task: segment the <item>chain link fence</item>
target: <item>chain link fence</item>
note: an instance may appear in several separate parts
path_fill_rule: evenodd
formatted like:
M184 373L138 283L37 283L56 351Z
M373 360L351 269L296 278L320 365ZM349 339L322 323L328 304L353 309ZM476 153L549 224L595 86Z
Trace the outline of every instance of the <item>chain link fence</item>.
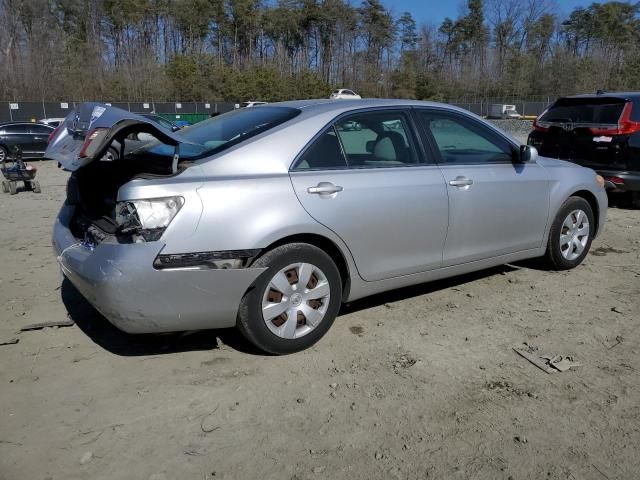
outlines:
M218 114L227 112L235 108L235 104L230 102L189 102L185 103L175 102L104 102L110 105L136 113L154 113L173 121L178 120L185 120L194 123ZM0 122L22 121L35 122L45 118L57 118L66 117L71 110L80 102L17 102L0 102Z
M154 113L162 116L172 121L181 120L186 120L193 123L234 109L236 104L232 102L125 102L105 102L113 106L136 113ZM481 116L489 116L491 105L496 104L515 105L518 113L528 116L537 116L559 97L555 96L542 96L525 98L514 96L490 97L483 98L470 96L453 99L448 99L448 103L467 110ZM79 102L0 102L0 122L22 121L35 122L45 118L54 118L65 117Z
M446 102L459 107L468 110L480 116L488 116L491 109L491 105L498 104L515 105L518 113L524 116L537 116L544 112L559 96L544 95L525 98L518 96L484 97L477 97L471 96L453 99L450 99Z

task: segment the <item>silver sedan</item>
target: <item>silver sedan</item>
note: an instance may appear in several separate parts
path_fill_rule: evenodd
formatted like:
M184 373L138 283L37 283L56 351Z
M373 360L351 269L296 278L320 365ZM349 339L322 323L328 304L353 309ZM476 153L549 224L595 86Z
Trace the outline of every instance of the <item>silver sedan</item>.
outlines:
M607 201L602 179L591 170L567 162L539 157L533 147L523 146L497 128L466 111L436 103L384 100L335 101L315 100L275 104L237 110L174 133L159 129L147 119L109 106L85 103L69 116L45 153L72 171L66 200L55 223L53 241L64 276L113 324L129 333L180 331L237 326L250 341L267 352L282 354L308 348L329 330L343 303L393 289L541 256L552 269L569 269L580 265L605 222ZM115 161L100 161L112 142L125 142L142 131L158 140Z

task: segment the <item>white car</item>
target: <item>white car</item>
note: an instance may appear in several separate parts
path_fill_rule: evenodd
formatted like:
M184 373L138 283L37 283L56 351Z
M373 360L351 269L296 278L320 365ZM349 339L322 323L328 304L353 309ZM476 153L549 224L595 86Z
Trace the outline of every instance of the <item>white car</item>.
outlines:
M237 108L248 108L266 104L269 102L257 101L248 101L246 102L241 102Z
M333 91L329 98L332 99L361 99L361 96L351 90L347 89L338 89L334 91Z
M58 125L64 121L64 118L44 118L39 120L38 119L38 123L51 126L53 127L57 127Z

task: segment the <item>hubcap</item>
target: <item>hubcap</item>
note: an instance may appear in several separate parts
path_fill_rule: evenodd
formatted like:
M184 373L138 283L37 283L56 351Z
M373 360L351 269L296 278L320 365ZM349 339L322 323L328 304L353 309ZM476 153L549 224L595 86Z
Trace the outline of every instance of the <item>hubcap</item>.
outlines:
M6 153L4 149L2 148L0 148L0 162L1 162L5 161L6 155Z
M560 236L560 247L563 257L568 260L574 260L582 254L585 248L589 238L590 230L588 218L585 212L581 210L574 210L567 216L562 225Z
M270 281L264 292L262 303L262 311L263 319L270 331L281 338L290 339L299 338L309 333L319 325L325 316L329 306L330 296L330 286L324 273L317 267L308 263L296 263L288 266L276 273Z

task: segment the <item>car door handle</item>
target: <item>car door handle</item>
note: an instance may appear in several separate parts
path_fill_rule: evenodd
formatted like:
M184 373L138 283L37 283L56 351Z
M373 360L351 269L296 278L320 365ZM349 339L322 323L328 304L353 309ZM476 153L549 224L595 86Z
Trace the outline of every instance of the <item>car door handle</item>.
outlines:
M307 192L310 194L328 195L335 194L339 192L343 191L343 187L334 184L330 182L319 182L316 186L307 188Z
M34 136L34 140L42 140L43 138L44 137L40 137L36 136L35 138Z
M466 177L460 176L459 176L452 180L449 181L449 185L457 187L465 187L469 186L473 184L473 180Z

